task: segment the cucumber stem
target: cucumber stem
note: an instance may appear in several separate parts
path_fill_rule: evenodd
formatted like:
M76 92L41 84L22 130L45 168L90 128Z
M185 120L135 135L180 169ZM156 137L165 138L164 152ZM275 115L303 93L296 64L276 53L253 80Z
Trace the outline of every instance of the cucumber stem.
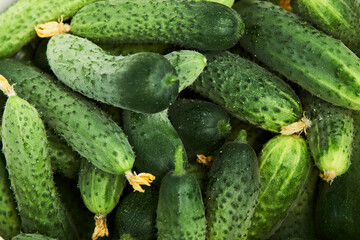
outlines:
M247 143L247 134L246 130L242 129L242 131L241 129L236 139L235 138L235 142L243 143Z
M145 191L142 187L141 189L141 185L145 185L150 186L150 183L152 183L154 179L155 181L155 176L149 173L144 173L136 174L136 172L132 173L131 171L128 171L124 173L129 183L134 189L134 191L145 192Z
M175 149L175 155L174 153L175 159L175 167L173 175L183 175L185 171L184 172L183 163L183 147L184 146L180 145Z
M92 240L96 240L98 237L109 236L109 233L106 222L106 214L96 214L94 218L95 220L95 228L92 236Z
M54 21L43 24L37 24L39 25L35 26L35 30L37 34L40 38L48 38L59 34L66 33L70 32L70 25L66 24L63 23L63 16L60 17L62 18L57 20L59 21L57 22Z
M232 128L230 123L226 122L223 120L219 120L217 123L217 129L219 129L222 133L226 133L230 131L231 129Z
M16 96L16 94L13 88L9 83L6 78L2 75L0 73L0 91L1 89L4 93L5 94L9 97L14 96Z

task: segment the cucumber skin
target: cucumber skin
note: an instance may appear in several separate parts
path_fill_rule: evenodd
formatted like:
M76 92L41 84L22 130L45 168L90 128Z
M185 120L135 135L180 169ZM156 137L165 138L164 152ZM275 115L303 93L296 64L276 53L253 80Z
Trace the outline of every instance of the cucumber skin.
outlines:
M259 156L260 172L260 181L261 187L257 205L253 216L248 238L249 240L261 239L265 239L271 236L285 217L292 204L294 203L304 188L306 182L310 174L312 165L308 148L304 139L300 137L294 136L277 135L265 144Z
M299 15L315 25L321 30L344 42L353 52L360 56L360 39L358 35L360 28L360 18L358 17L360 14L360 4L358 1L348 0L341 1L335 0L318 1L304 0L298 0Z
M215 54L204 54L208 60L207 65L199 77L194 83L191 88L228 110L233 116L244 119L257 126L273 132L280 132L282 126L286 126L300 119L302 112L300 101L292 89L282 80L256 64L237 55L227 52Z
M37 108L42 114L44 120L55 132L63 137L68 144L81 155L99 168L105 171L116 174L122 174L127 171L132 169L134 161L134 154L126 137L121 128L94 105L87 100L56 81L53 77L40 71L31 65L10 59L0 60L0 71L8 80L12 84L16 83L16 90L17 94L27 100Z
M79 10L72 19L71 24L71 30L73 34L90 39L95 42L119 44L120 43L159 43L179 45L185 48L193 48L201 50L222 50L227 49L235 45L243 33L244 26L240 16L237 12L230 8L220 4L209 2L192 2L187 0L179 1L156 0L138 1L116 0L118 1L101 1L90 4Z
M56 240L56 238L53 238L45 236L40 234L32 233L23 233L19 234L11 239L12 240Z
M292 13L284 10L280 7L265 1L257 1L245 0L239 2L234 5L234 9L240 13L246 25L245 34L240 40L240 44L247 50L268 66L277 71L288 79L298 84L302 87L318 97L335 105L355 110L360 110L360 59L341 42L317 30L309 24Z
M6 160L11 186L15 196L21 220L21 229L25 232L36 232L57 238L70 240L74 239L78 239L77 233L58 196L53 179L50 159L47 158L47 142L46 135L43 123L39 116L38 111L26 101L17 96L13 96L8 98L3 115L2 126L2 132L3 150Z
M0 47L0 58L9 57L17 52L23 46L37 36L33 26L51 21L57 21L62 14L64 21L72 16L81 8L85 5L93 2L97 0L70 0L62 1L60 5L57 0L19 0L4 12L0 14L0 42L2 43Z
M256 154L252 148L247 143L232 142L228 142L219 149L209 173L209 180L206 193L206 213L208 229L207 234L207 239L211 240L216 239L247 239L248 232L251 222L251 218L254 212L260 188L260 177Z
M88 97L113 106L138 112L147 113L155 113L166 109L177 98L179 85L177 78L175 69L166 58L159 54L153 53L138 53L127 56L114 56L108 55L99 47L87 39L68 34L60 34L51 38L47 46L47 57L52 70L59 80L74 90Z

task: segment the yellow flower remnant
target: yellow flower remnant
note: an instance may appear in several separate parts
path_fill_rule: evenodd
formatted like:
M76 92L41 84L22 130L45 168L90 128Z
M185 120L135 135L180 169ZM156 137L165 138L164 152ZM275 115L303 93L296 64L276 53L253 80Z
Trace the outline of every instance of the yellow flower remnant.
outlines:
M141 185L145 185L150 186L150 183L152 183L154 179L155 181L155 176L149 173L141 173L137 175L136 172L132 173L131 171L127 171L125 174L127 179L134 189L134 191L145 192L144 188L143 190L141 186Z
M63 23L63 16L61 16L61 19L58 19L58 22L54 21L43 24L37 24L39 25L35 26L35 30L37 34L40 38L48 38L59 34L66 33L70 32L70 25L66 24Z

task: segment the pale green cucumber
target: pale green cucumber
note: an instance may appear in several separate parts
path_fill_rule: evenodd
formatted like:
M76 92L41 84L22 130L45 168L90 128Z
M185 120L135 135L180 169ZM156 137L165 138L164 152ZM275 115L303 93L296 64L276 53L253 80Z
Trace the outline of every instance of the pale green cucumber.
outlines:
M50 237L35 233L21 233L11 239L12 240L57 240L57 238L54 238Z
M213 2L225 5L225 6L232 7L233 3L234 5L235 0L190 0L193 1L206 1Z

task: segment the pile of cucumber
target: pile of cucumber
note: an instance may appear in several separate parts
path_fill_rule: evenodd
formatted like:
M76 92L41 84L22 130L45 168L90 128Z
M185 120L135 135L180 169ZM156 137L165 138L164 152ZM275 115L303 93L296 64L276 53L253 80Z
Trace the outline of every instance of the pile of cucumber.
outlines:
M19 0L0 15L0 91L1 137L2 151L0 157L0 240L85 240L89 239L136 240L351 240L360 239L360 42L360 2L356 0L208 0Z

